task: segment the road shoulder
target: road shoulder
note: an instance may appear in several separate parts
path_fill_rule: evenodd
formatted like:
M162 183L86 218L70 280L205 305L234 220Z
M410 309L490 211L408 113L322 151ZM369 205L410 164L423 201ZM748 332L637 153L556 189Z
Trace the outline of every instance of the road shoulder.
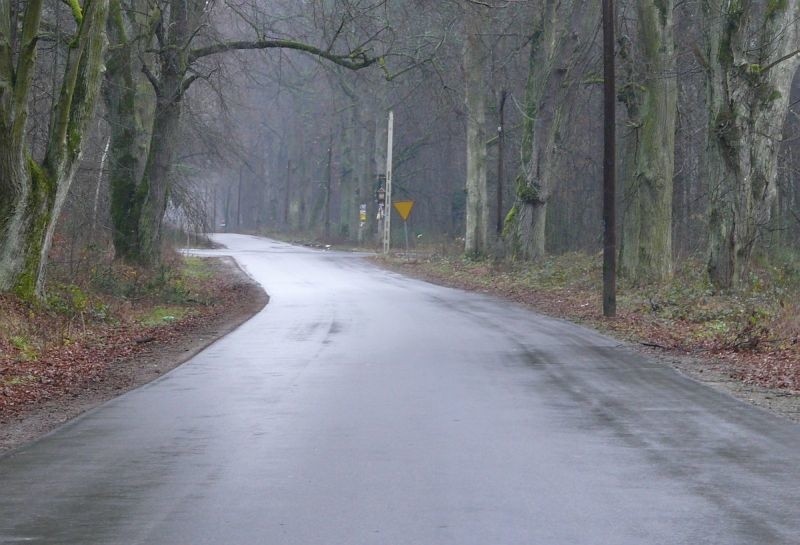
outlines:
M545 293L523 298L513 290L503 289L487 280L492 274L475 277L463 275L457 278L448 276L447 269L437 270L413 260L379 258L371 257L370 262L383 268L431 283L490 295L521 304L541 314L578 323L620 340L652 361L669 366L689 378L788 420L800 423L800 394L791 390L767 387L751 381L741 380L741 368L735 359L716 357L711 351L691 353L645 338L635 339L611 327L605 327L602 321L592 317L590 311L574 312L575 305L570 306L570 294L562 293L555 297L547 297ZM587 300L579 306L591 308L597 302Z
M223 305L206 319L183 326L176 324L176 334L144 343L141 349L134 356L117 361L108 366L103 374L80 388L43 402L24 407L14 414L0 417L0 455L36 439L80 415L116 397L157 379L190 359L212 343L228 334L260 311L270 300L263 288L245 273L232 258L222 258L219 263L228 279L230 290L235 296L229 304Z

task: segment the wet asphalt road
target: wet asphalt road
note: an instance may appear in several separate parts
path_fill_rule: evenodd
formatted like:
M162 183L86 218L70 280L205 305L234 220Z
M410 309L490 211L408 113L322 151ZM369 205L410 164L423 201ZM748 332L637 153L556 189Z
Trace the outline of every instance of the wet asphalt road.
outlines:
M642 544L800 544L800 428L650 363L601 335L491 298L438 287L379 270L353 255L312 251L252 237L219 236L247 271L265 286L273 299L259 315L161 380L116 399L37 442L0 459L0 543L82 544L513 545Z

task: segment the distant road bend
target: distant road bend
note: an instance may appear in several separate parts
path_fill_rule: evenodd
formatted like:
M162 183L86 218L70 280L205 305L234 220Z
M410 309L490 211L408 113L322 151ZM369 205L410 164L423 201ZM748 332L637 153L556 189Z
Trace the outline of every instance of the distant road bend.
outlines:
M244 235L217 235L229 249L205 253L230 254L269 291L271 302L259 315L160 380L122 396L0 460L0 544L305 545L669 545L739 545L800 544L800 427L702 386L594 332L489 297L438 287L378 269L354 254L315 251Z

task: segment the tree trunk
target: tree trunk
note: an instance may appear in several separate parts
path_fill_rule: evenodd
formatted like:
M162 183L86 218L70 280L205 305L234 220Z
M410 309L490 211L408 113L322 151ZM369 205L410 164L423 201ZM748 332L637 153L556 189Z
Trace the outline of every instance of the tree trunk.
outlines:
M522 201L517 206L516 214L517 230L514 248L514 256L531 261L539 259L545 255L545 236L547 205L547 201Z
M0 289L4 291L13 290L20 295L27 298L35 293L39 271L39 263L43 248L43 243L47 227L51 220L51 211L55 198L53 185L35 161L21 159L16 151L4 149L10 144L4 137L0 142L4 152L0 164L0 174L4 186L0 200L4 220L0 226ZM9 192L6 188L13 188L14 192Z
M578 67L584 61L591 43L589 28L596 24L598 3L594 0L547 0L540 8L534 20L525 97L520 173L517 178L516 200L506 219L505 233L509 239L509 248L512 255L525 260L536 260L546 254L546 226L548 202L560 175L560 150L563 144L563 132L570 120L576 86L573 78Z
M465 253L472 255L484 255L488 252L489 222L489 205L487 191L487 156L485 127L486 93L484 81L484 71L487 52L482 42L483 23L488 16L485 8L477 6L466 6L466 38L464 50L464 63L466 91L467 139L467 163L466 186L467 195L466 220Z
M153 265L161 260L162 224L168 203L172 169L178 144L183 95L193 79L185 79L188 63L188 44L203 14L202 3L171 0L167 18L161 10L143 17L140 5L124 10L119 0L110 0L112 4L109 25L109 35L114 44L106 77L105 96L112 128L110 182L115 251L119 258ZM142 40L151 31L150 26L157 27L163 44L155 57L161 68L157 76L134 59L137 42L126 37L128 30ZM148 77L155 93L151 131L144 129L137 106L144 97L138 90L137 72L141 69Z
M25 8L16 71L12 66L10 10L0 13L0 290L13 290L28 299L43 292L47 259L56 223L78 165L83 137L92 118L100 84L105 46L104 30L109 0L86 0L82 13L76 15L78 31L68 56L60 93L54 108L44 161L41 165L31 158L25 137L32 79L36 61L36 46L42 7L42 0L31 0Z
M110 127L110 146L109 179L111 202L112 236L116 257L131 261L137 260L139 256L138 235L138 226L144 194L138 190L147 150L142 148L140 140L143 129L136 102L141 98L137 90L132 45L128 40L124 14L119 0L110 0L110 12L108 20L108 37L112 45L108 61L103 93Z
M800 61L796 52L799 37L798 0L775 2L741 2L737 0L704 0L704 13L709 30L706 51L706 67L708 79L709 129L708 155L710 208L709 213L709 253L708 270L711 281L719 289L737 288L745 282L762 227L769 223L771 206L776 193L777 158L789 99L791 82Z
M359 160L367 151L361 149L361 135L362 131L360 114L363 107L359 102L359 94L356 88L352 87L343 74L337 74L337 82L349 101L348 112L341 130L341 135L339 139L341 143L339 179L339 235L348 240L357 240L359 233L358 206L360 201L361 179L362 173Z
M672 269L672 207L675 131L677 108L677 84L672 21L673 1L636 0L638 41L623 48L620 54L628 77L619 94L626 106L628 131L626 139L623 182L624 193L620 266L622 275L637 282L661 281L670 276Z
M104 95L111 132L111 158L109 170L113 240L117 258L135 261L139 258L138 226L144 194L139 187L148 152L146 142L149 138L149 130L145 130L140 113L141 103L150 101L140 93L138 73L142 68L134 57L133 45L128 39L127 32L136 30L127 28L125 15L119 0L110 0L110 12L108 26L108 34L112 46L107 65Z
M41 244L49 217L38 217L49 208L47 201L52 199L52 189L43 176L34 176L39 170L38 165L28 159L25 138L30 90L36 58L36 41L42 9L42 0L34 0L27 5L24 15L18 65L13 67L12 26L17 27L16 17L12 22L10 7L6 7L0 15L0 115L0 288L4 291L13 289L26 296L32 295L35 288Z
M161 257L162 225L168 202L172 169L180 134L180 120L182 105L177 89L180 85L180 80L165 78L162 94L157 99L150 150L142 181L138 190L144 195L138 225L138 247L140 260L151 265L159 263Z

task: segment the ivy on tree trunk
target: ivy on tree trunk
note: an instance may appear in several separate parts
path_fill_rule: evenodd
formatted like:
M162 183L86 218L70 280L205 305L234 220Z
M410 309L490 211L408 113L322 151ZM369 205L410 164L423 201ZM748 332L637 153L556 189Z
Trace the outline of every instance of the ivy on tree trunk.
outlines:
M771 0L767 2L746 2L742 0L704 0L703 9L708 31L705 56L701 61L706 70L709 108L708 189L710 200L708 273L713 284L720 289L736 288L745 284L754 252L758 247L762 229L769 220L775 196L779 145L787 112L791 82L800 62L797 43L800 38L800 11L797 0Z
M520 170L516 182L516 200L505 221L505 232L512 256L526 260L537 260L546 254L546 229L548 203L558 179L565 128L569 125L576 88L576 75L592 44L588 30L598 21L599 3L595 0L547 0L538 7L532 29L525 95Z

